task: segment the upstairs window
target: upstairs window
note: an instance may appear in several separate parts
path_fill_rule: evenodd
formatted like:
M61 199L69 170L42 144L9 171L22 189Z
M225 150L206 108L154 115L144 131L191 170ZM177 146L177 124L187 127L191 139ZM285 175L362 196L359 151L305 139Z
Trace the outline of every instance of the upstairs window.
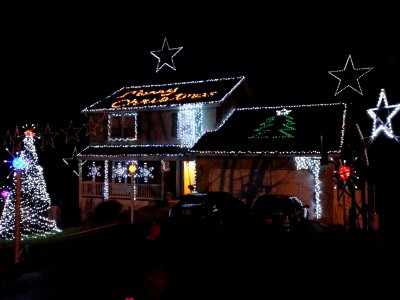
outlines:
M130 114L110 114L108 118L108 136L109 140L137 140L137 113L132 113Z
M177 136L177 132L178 120L177 113L172 113L171 118L171 137L172 137L176 138Z

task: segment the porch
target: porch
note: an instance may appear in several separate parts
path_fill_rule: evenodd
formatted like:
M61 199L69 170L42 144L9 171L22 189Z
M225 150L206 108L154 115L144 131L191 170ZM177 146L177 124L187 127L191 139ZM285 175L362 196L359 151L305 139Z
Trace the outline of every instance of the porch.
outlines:
M159 184L135 184L136 194L135 201L132 203L131 192L131 185L127 183L111 183L105 184L104 182L82 181L80 182L79 201L79 205L81 212L81 220L84 221L92 215L97 205L106 200L115 200L122 204L122 211L130 211L132 208L136 211L144 207L153 205L163 200L163 187Z
M99 198L113 200L131 200L131 185L126 183L108 183L107 186L104 182L82 181L80 184L80 197L89 198ZM136 195L136 200L163 200L163 188L161 184L139 184L135 183Z

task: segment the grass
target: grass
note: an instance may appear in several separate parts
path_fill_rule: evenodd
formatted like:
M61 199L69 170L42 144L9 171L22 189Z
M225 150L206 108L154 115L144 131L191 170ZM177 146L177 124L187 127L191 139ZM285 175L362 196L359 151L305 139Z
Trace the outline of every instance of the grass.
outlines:
M81 233L97 228L99 228L113 224L124 222L118 219L116 220L92 221L81 224L75 226L64 228L59 232L55 232L45 236L37 235L33 235L25 238L20 241L23 243L36 244L46 242L50 240L69 237L79 233ZM14 245L14 239L8 240L0 239L0 248L5 248L10 247Z

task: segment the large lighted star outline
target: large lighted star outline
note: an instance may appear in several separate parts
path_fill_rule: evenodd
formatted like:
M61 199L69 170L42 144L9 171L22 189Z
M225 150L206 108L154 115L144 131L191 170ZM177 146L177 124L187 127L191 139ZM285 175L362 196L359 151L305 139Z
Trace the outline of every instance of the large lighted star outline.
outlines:
M177 54L184 48L182 47L170 48L166 37L165 36L162 47L162 50L150 51L151 54L158 59L157 67L156 69L156 73L160 70L165 66L169 67L170 68L175 71L177 71L176 70L173 58Z
M373 119L372 138L375 138L379 133L383 131L389 138L392 138L398 141L398 137L394 134L391 121L396 114L400 111L400 104L392 105L388 105L388 101L387 99L385 90L381 88L379 99L376 108L372 108L367 110L368 115ZM382 120L378 114L379 111L385 109L388 113L386 120Z
M350 53L347 59L344 68L345 69L333 71L328 71L329 74L333 76L339 80L335 93L335 97L336 96L347 88L350 88L355 91L361 95L363 95L359 80L363 76L373 69L373 67L355 68L352 58ZM347 76L350 71L352 74L351 78Z
M79 168L77 165L79 161L77 157L78 151L77 152L77 147L75 146L73 151L71 157L67 158L62 158L62 159L65 164L73 169L72 172L78 176L79 176L78 170ZM85 161L81 163L83 165L87 162Z

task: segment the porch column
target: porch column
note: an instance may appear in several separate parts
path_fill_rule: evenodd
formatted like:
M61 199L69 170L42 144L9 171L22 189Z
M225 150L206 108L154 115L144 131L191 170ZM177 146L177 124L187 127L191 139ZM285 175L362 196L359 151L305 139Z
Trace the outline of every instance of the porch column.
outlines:
M109 188L108 165L108 160L105 160L104 163L104 182L103 193L104 201L108 201L109 199Z
M179 198L182 192L181 188L183 179L182 180L181 173L181 168L182 160L178 159L176 162L176 175L175 186L176 184L175 190L177 191L176 196L179 200Z
M164 168L163 161L161 161L161 193L160 191L161 195L161 200L164 201L165 201L165 191L164 174Z

